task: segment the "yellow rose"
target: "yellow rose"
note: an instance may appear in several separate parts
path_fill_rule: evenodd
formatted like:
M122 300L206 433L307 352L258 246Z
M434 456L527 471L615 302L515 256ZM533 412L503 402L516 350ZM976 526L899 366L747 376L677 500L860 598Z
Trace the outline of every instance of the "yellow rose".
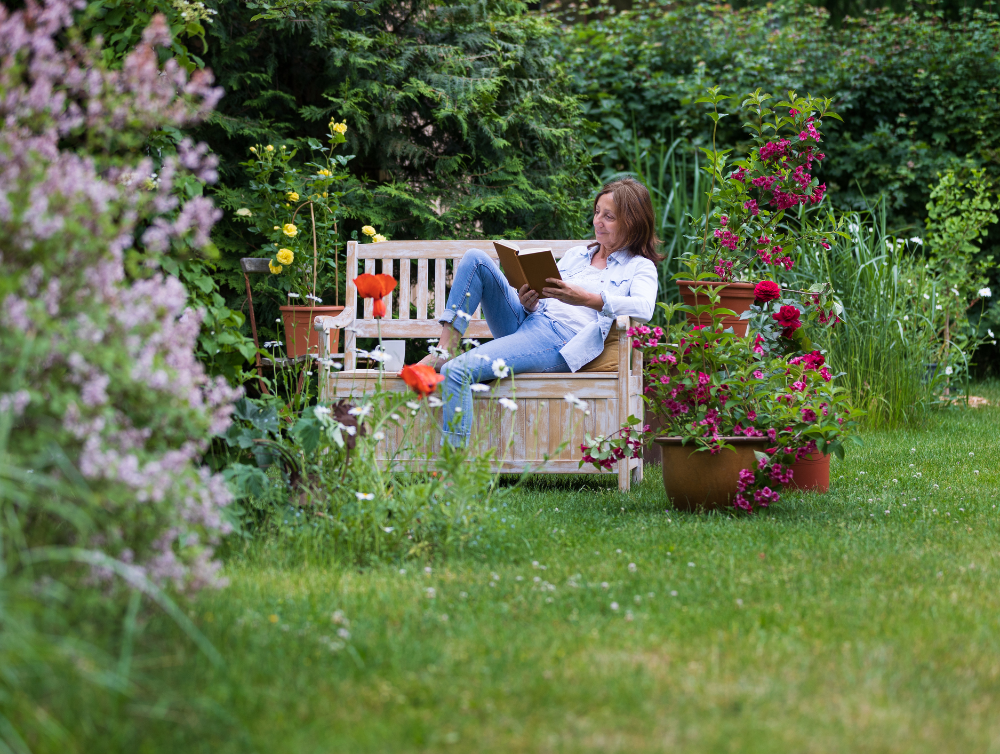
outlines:
M279 230L282 228L279 226L274 226L273 229L275 230Z
M277 261L282 265L290 265L294 260L294 254L290 249L282 248L276 254Z
M236 215L243 217L248 217L252 216L252 211L247 208L241 208L236 211Z
M276 275L281 273L284 268L280 265L274 265L269 259L269 268L272 274Z
M252 153L257 154L257 151L255 147L251 147L250 150Z
M387 241L386 237L381 234L375 234L373 237L373 243L378 243Z
M286 223L282 229L283 232L286 236L294 238L298 234L298 230L295 224L290 223Z
M286 198L291 202L299 201L299 196L297 192L292 191L286 194Z
M333 121L331 121L331 127L333 131L342 135L346 133L347 129L346 121L342 123L336 123Z
M328 192L323 192L322 195L323 198L328 198Z
M376 230L371 226L367 225L362 228L362 233L368 236L372 236L376 235Z
M272 152L274 151L274 147L271 145L267 145L264 149L268 152Z
M318 171L318 175L322 177L331 177L332 175L331 171L327 169L321 169Z

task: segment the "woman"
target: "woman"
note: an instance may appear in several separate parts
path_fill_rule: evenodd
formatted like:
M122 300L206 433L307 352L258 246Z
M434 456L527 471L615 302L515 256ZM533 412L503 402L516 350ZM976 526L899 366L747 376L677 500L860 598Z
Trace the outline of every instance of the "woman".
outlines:
M472 430L472 385L505 374L499 360L513 372L575 372L600 354L615 317L624 315L646 322L653 316L658 284L656 265L662 258L655 250L654 214L648 191L639 181L628 178L606 184L594 200L593 224L596 241L569 249L558 264L562 280L548 278L543 300L526 285L518 290L509 285L495 261L482 250L470 249L456 266L447 309L441 317L440 356L430 355L421 362L434 365L445 378L441 388L444 401L444 436L454 445L465 444ZM471 315L480 304L494 339L448 361L446 355L457 351Z

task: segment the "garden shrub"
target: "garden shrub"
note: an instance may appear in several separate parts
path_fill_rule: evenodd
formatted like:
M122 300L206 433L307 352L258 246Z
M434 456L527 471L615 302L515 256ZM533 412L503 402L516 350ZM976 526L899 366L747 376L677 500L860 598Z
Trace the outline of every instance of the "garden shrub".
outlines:
M839 206L862 209L881 194L886 194L894 225L914 224L924 216L924 204L939 172L964 161L986 166L991 175L1000 174L1000 111L997 107L1000 33L996 11L964 11L959 21L948 22L938 12L870 13L834 29L822 9L795 0L732 12L725 7L698 3L647 8L573 26L561 41L575 89L584 99L585 116L601 125L590 139L595 152L607 148L606 163L622 168L634 134L654 142L680 136L697 146L709 141L711 123L695 100L711 85L729 91L796 92L828 97L845 123L829 125L828 158L819 178L828 184L830 198ZM735 145L745 142L740 118L733 115L719 123L718 144Z
M218 583L219 563L213 559L213 545L233 527L225 511L231 497L223 479L198 465L210 436L226 428L236 392L223 378L210 379L195 356L202 312L193 307L182 282L158 268L161 255L206 246L217 211L209 199L182 190L189 175L202 181L214 179L215 161L204 146L181 138L176 156L168 156L159 168L133 151L157 130L185 128L204 118L222 95L205 71L188 76L173 59L159 66L156 51L171 42L164 20L156 16L118 71L103 65L98 45L85 46L72 31L71 6L58 0L12 13L0 7L0 108L5 126L0 137L0 232L5 274L0 281L5 348L0 353L0 409L14 415L9 447L13 465L57 478L80 477L92 493L84 513L91 521L83 533L67 528L38 508L19 509L21 547L62 544L99 549L158 582L189 589Z

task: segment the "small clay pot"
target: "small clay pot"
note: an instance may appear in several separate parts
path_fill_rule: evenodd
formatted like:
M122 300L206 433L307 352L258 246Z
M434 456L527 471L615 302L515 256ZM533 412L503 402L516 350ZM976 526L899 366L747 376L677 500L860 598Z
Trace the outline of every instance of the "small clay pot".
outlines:
M753 303L755 284L746 282L721 282L680 280L678 284L683 302L691 306L705 305L711 303L705 294L695 294L689 288L699 286L719 289L721 298L717 306L735 311L737 316L727 316L723 318L723 329L732 327L736 335L743 337L747 335L750 320L740 319L740 314L748 310ZM711 316L706 313L699 316L688 314L688 322L694 325L708 326L712 324Z
M802 459L794 462L790 467L793 473L793 479L791 483L786 485L787 489L824 492L829 491L830 473L830 456L822 454L817 451Z
M757 461L754 451L764 451L771 442L766 438L726 437L723 441L733 446L735 450L724 449L715 454L705 451L697 451L694 444L683 445L680 437L659 437L653 441L660 447L664 485L668 498L676 509L685 511L708 510L733 507L740 470L755 468Z
M288 358L295 358L309 353L318 354L319 334L313 327L314 317L319 316L335 316L343 311L344 306L280 306L285 334L285 350ZM331 338L331 353L337 353L339 345L339 331L333 330Z

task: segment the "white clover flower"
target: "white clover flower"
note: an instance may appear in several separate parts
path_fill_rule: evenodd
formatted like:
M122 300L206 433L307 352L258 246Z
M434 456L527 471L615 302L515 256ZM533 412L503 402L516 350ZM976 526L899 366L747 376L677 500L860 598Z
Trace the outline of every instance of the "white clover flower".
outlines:
M493 373L496 377L502 379L509 375L509 369L504 360L498 358L492 362L492 369Z
M429 587L425 589L425 594L428 599L436 599L436 591L434 587Z
M355 492L356 496L359 501L364 500L369 501L374 499L374 493L369 493Z
M490 390L490 387L487 385L479 383L470 385L470 389L475 392L485 392Z
M629 562L628 567L629 572L634 573L637 571L637 567L635 563L630 563Z
M510 399L506 398L500 398L498 401L499 405L500 405L512 412L517 410L517 406L516 402Z
M990 287L986 287L979 289L978 294L981 297L988 298L992 296L992 293Z

